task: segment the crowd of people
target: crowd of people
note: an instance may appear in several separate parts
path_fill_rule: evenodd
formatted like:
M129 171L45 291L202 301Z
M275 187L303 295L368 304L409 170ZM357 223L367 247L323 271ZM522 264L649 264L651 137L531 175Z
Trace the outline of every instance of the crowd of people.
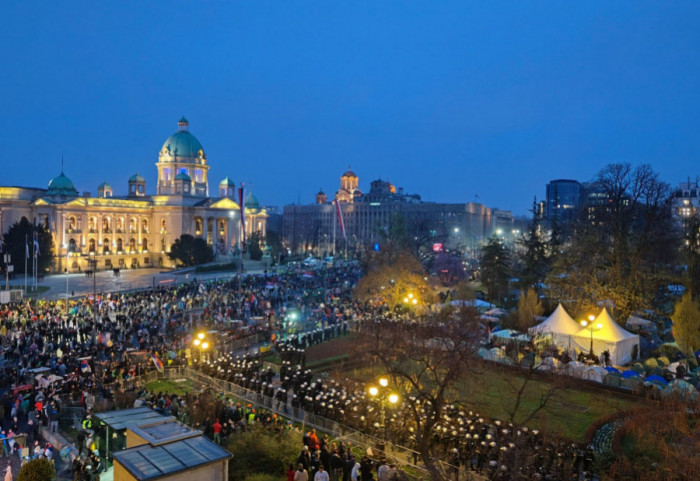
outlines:
M3 395L3 425L9 438L18 431L27 435L27 447L35 443L39 424L56 430L62 406L79 405L88 412L113 401L115 392L129 387L124 381L162 365L193 365L205 373L275 399L278 411L303 410L376 435L380 412L361 386L345 381L315 379L305 365L307 348L345 334L380 313L372 306L358 301L351 294L361 270L354 264L312 272L290 272L279 275L252 275L225 281L198 282L129 293L107 294L66 307L52 302L21 303L0 307L0 339L3 354L0 384ZM444 458L450 465L493 474L517 472L534 476L555 473L563 480L590 472L589 454L545 439L532 431L514 426L499 428L497 422L466 414L462 408L443 414L450 419L435 432L436 441L444 446ZM198 416L203 400L142 393L136 404L149 405L189 423L194 422L219 442L240 430L252 419L284 428L289 424L272 412L232 402ZM341 446L306 444L310 455L318 452L318 462L304 467L315 475L322 463L330 479L353 479L351 464L361 473L362 461L355 463L351 452ZM279 373L264 366L254 354L235 355L225 347L228 341L240 339L253 333L262 333L261 341L273 344L281 361ZM412 445L408 417L399 407L388 416L387 429L389 438L398 444ZM222 334L205 362L191 351L192 333L198 329L216 330ZM74 467L86 479L105 464L88 448ZM47 366L55 378L49 383L32 379L34 370ZM44 456L55 453L40 444ZM39 451L30 448L29 458ZM25 384L29 386L23 391L15 389ZM377 459L372 461L377 475ZM367 481L367 473L359 478Z

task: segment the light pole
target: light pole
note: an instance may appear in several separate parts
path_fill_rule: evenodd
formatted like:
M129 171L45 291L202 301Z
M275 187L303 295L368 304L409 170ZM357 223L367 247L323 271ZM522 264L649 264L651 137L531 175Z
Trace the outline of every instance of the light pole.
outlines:
M68 272L69 262L69 250L67 245L63 245L66 249L66 265L65 269L66 275L66 290L65 307L65 311L67 315L68 313L68 308L69 286L69 275L68 277L69 271Z
M403 299L403 301L406 306L410 306L412 305L414 306L418 304L418 300L417 296L412 293L408 293Z
M595 316L589 314L588 321L584 320L580 321L582 326L590 331L590 344L589 355L593 357L593 332L602 329L603 325L601 323L593 324L594 319L595 321Z
M206 335L203 331L196 334L193 343L194 347L199 350L200 354L200 362L205 362L205 352L209 349L210 345L209 341L206 339Z
M380 418L381 422L380 426L384 431L384 442L387 438L387 427L385 421L385 406L387 402L395 406L399 401L399 395L389 391L389 380L385 376L378 379L379 387L372 385L368 387L368 392L370 396L378 400L380 404Z

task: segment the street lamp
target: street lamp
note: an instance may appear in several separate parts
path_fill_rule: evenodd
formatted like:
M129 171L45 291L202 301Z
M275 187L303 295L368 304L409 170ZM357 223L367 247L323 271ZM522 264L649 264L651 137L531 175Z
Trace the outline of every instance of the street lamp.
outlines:
M200 360L202 363L205 359L205 352L209 349L210 345L209 341L207 340L204 332L198 332L193 340L193 344L200 352Z
M383 376L378 379L378 383L380 387L374 386L368 386L368 392L371 397L377 399L380 404L380 412L381 420L380 427L383 427L384 431L384 441L387 437L387 427L385 421L385 408L386 404L395 405L399 402L399 395L393 392L389 392L388 385L389 387L389 379Z
M403 298L403 300L404 304L409 305L417 305L418 303L418 298L412 293L408 293L406 297Z
M589 354L593 357L593 332L602 329L603 326L602 323L593 324L594 319L595 321L595 316L589 314L588 321L584 320L580 321L582 326L590 331L590 345Z

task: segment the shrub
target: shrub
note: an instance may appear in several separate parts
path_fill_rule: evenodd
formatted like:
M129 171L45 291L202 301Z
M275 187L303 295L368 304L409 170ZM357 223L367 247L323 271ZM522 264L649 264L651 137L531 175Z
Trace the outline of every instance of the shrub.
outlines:
M632 367L631 369L640 374L644 374L645 372L644 366L640 363L635 363Z
M660 367L665 367L669 365L670 365L670 361L667 356L662 356L658 358L657 361Z
M53 464L44 458L39 458L28 462L22 466L16 479L16 481L48 481L54 479L56 474Z
M668 344L664 344L659 347L658 350L659 355L670 359L676 357L679 353L679 352L678 348L672 345Z
M656 359L652 358L648 358L644 363L645 368L647 371L651 371L653 369L658 367L658 363Z
M302 445L301 434L294 431L285 431L279 432L257 425L253 425L245 432L232 435L227 445L227 449L235 455L229 462L229 480L234 481L242 481L255 474L274 476L277 479L282 479L289 464L296 465L296 461Z
M252 474L246 477L244 481L280 481L281 477L263 473L255 473L257 474Z

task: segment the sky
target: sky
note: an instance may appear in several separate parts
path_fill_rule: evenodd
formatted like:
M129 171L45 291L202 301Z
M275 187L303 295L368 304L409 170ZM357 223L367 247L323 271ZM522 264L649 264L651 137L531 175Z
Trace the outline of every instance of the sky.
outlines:
M155 193L157 153L184 114L190 121L190 130L202 143L210 165L210 195L225 176L249 186L264 206L311 202L319 188L332 195L339 187L339 176L350 167L359 177L361 189L368 191L370 181L381 178L429 201L461 203L475 201L525 215L534 197L543 198L547 181L567 177L587 182L608 162L650 163L671 186L700 174L700 56L700 2L598 1L303 1L160 1L32 2L9 0L3 3L4 26L0 33L0 144L3 148L0 184L43 187L61 170L61 161L79 191L93 192L106 179L120 196L126 194L128 176L138 172L146 178L148 192Z

